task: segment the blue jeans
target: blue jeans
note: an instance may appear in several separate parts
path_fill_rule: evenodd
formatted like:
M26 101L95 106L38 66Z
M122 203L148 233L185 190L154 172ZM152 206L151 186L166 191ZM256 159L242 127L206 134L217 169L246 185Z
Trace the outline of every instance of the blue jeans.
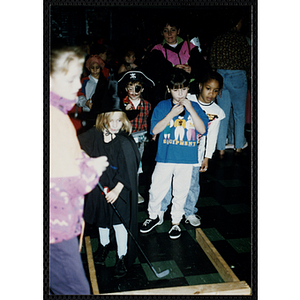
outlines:
M231 106L230 113L228 127L227 137L228 139L228 144L230 144L234 145L235 144L234 141L234 121L233 110ZM245 145L247 141L245 136L243 145Z
M234 140L235 148L238 149L243 147L245 142L244 130L245 124L245 115L247 96L247 84L246 71L242 70L228 70L218 69L217 72L222 75L223 79L223 83L222 98L218 97L218 105L222 108L225 113L226 117L220 122L220 127L217 142L217 150L224 150L225 148L231 105L234 119Z
M190 187L187 198L185 203L184 210L185 217L187 217L194 214L199 210L195 207L199 197L200 191L199 176L199 172L200 166L194 166L192 172L191 182ZM168 206L171 202L172 196L172 188L170 188L166 195L161 203L161 208L160 210L165 212L166 211Z
M84 269L82 264L77 237L57 243L50 244L49 269L49 283L51 291L51 294L64 295L81 295L90 294L90 288L89 283L86 277Z

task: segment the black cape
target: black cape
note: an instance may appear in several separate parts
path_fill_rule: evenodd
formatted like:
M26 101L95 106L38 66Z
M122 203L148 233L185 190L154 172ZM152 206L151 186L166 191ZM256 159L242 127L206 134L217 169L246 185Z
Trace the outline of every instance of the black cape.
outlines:
M119 197L114 204L125 221L125 224L137 240L138 236L138 182L137 173L140 161L140 154L132 136L124 132L119 132L111 143L104 143L103 134L94 127L86 132L78 136L81 147L90 157L98 157L104 155L108 156L108 160L110 165L102 175L99 180L102 186L108 186L111 190L119 181L123 183L124 187ZM107 203L102 192L97 185L90 193L85 196L85 204L83 217L87 223L94 224L99 227L107 227L111 229L113 225L122 223L116 214L113 210L110 204ZM137 248L132 238L128 234L128 266L133 264L137 255ZM113 234L114 230L109 231Z

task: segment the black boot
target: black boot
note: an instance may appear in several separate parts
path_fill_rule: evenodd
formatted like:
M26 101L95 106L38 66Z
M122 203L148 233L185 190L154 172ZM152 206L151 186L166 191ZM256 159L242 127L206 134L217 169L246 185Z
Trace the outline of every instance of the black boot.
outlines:
M119 278L120 278L126 275L127 271L125 264L125 260L124 262L125 257L123 256L120 257L122 258L118 258L118 259L115 266L114 273L114 277Z
M104 265L105 264L105 260L107 256L109 251L108 246L110 245L103 246L100 244L98 248L94 254L94 261L97 265L98 264Z

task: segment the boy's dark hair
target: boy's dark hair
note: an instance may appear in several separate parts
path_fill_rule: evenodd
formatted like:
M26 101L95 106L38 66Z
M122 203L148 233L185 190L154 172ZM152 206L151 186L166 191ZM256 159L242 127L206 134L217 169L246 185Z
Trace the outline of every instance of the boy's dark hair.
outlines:
M182 69L174 68L173 72L170 74L166 82L167 87L170 89L176 89L185 87L189 87L190 83L190 74L183 70Z
M219 89L222 89L223 87L223 77L218 72L214 71L209 71L202 75L202 76L199 81L199 83L205 84L204 83L209 81L210 80L215 80L219 82Z
M141 81L129 81L128 83L127 81L126 87L128 87L130 85L137 84L141 86L143 88L144 87L144 83Z
M135 55L136 53L135 49L133 48L129 48L125 49L125 51L123 53L124 57L127 56L131 55L129 54L131 53Z

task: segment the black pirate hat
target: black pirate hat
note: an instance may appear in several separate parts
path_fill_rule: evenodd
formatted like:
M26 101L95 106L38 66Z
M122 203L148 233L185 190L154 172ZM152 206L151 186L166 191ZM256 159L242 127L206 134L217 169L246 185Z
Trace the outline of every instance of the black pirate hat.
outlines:
M155 86L155 83L141 71L136 70L132 70L125 73L118 81L120 87L125 87L128 82L142 82L145 88L146 87L150 87Z
M95 125L96 119L99 114L107 112L117 111L121 111L125 112L129 120L133 120L139 113L139 110L126 110L123 103L118 96L117 89L118 91L118 83L114 77L113 71L111 69L108 83L107 80L101 72L100 77L97 85L96 90L92 98L93 105L90 112L81 112L77 118L81 120L82 124L87 123L84 126L90 127Z
M115 79L113 73L111 73L109 77L108 89L107 90L107 95L103 100L101 103L100 107L99 114L108 112L119 111L125 112L129 120L133 120L139 113L139 110L125 110L125 107L123 101L121 101L118 95L118 83Z

